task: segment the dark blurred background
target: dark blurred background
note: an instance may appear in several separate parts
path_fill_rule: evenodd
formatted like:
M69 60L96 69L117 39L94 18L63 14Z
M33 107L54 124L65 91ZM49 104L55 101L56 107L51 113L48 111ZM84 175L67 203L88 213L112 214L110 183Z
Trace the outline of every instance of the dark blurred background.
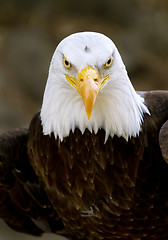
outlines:
M0 0L0 132L10 129L18 127L28 126L33 114L40 108L44 89L48 73L49 63L56 46L63 38L72 33L80 31L96 31L101 32L113 39L119 50L127 67L132 83L137 90L168 89L168 0L85 0L81 1L77 0L6 0ZM31 239L22 235L14 235L14 231L10 231L0 222L0 240L25 239Z
M168 0L94 0L96 1L86 0L81 1L77 0L22 0L9 1L7 0L0 0L0 132L13 128L28 125L32 116L41 105L43 93L47 77L50 60L57 44L65 37L70 34L75 32L88 30L101 32L113 39L119 50L127 67L132 83L137 90L163 89L168 89Z

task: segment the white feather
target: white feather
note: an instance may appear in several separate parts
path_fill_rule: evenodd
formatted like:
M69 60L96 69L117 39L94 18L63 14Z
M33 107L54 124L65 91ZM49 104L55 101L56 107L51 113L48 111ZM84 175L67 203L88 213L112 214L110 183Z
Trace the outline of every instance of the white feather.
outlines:
M96 133L101 128L105 130L106 134L105 141L111 136L117 135L119 137L124 137L127 141L129 137L138 135L140 131L143 120L143 114L146 113L150 114L144 102L144 99L137 94L132 85L127 74L125 67L118 51L113 42L103 34L88 32L72 34L63 40L58 46L53 56L50 67L41 112L41 117L44 135L49 135L53 132L56 139L57 137L62 141L64 137L68 136L70 132L75 130L75 128L79 128L82 133L87 129ZM87 119L86 113L82 98L75 88L65 79L65 73L75 78L79 71L88 65L97 69L101 76L111 75L109 79L98 94L90 120ZM72 70L68 70L64 68L62 61L64 55L72 65ZM113 59L113 63L111 68L107 69L103 67L104 63L108 60L112 53ZM88 50L85 51L86 45Z

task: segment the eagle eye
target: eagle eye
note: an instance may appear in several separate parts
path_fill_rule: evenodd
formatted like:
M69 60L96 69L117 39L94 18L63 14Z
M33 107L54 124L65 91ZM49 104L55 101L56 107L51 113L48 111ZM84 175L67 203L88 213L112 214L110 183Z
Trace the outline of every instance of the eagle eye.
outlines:
M72 68L72 64L64 57L63 58L63 64L66 69L71 69Z
M113 60L112 55L104 65L105 68L110 68L113 62Z

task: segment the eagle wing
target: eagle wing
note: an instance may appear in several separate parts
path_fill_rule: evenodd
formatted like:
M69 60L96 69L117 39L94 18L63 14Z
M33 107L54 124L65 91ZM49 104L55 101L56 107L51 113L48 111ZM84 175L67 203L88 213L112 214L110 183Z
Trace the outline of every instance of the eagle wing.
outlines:
M163 125L160 131L159 136L159 140L160 146L162 153L162 155L166 162L168 163L168 119Z
M64 228L62 222L58 217L49 200L33 169L30 164L27 152L28 129L19 129L17 130L11 131L0 135L0 217L12 228L18 231L35 235L40 235L44 232L48 232L61 233Z
M145 98L145 102L147 105L151 114L153 120L153 124L159 131L158 136L159 134L159 143L163 158L168 164L168 91L151 91L147 92L138 92L138 94ZM151 121L150 124L152 125Z

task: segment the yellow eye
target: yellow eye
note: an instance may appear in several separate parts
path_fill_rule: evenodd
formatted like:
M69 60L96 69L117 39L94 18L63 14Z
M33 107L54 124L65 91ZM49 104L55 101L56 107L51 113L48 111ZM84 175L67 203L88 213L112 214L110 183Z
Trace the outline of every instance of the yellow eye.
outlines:
M104 65L105 68L110 68L113 62L113 60L112 55L109 59Z
M66 69L71 69L72 68L72 64L64 57L63 58L63 64Z

